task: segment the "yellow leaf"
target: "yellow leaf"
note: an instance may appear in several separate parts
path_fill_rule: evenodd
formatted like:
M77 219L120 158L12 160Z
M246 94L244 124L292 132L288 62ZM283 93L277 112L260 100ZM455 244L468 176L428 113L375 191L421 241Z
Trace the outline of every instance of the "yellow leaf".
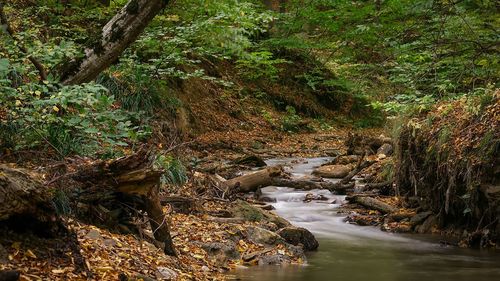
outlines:
M17 106L21 106L22 104L23 103L19 100L16 100L15 105Z
M29 257L36 259L37 257L29 248L26 252L26 255Z
M59 108L57 106L53 106L53 108L52 108L55 112L59 112Z

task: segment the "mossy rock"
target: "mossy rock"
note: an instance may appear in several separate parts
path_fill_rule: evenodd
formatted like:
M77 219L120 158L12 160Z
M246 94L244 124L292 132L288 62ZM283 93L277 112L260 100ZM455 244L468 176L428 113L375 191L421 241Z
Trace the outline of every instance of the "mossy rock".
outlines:
M242 218L249 221L253 221L265 223L269 222L275 224L279 228L290 226L291 224L286 220L273 213L254 206L245 201L241 200L236 200L234 207L231 208L230 211L233 217L237 217Z

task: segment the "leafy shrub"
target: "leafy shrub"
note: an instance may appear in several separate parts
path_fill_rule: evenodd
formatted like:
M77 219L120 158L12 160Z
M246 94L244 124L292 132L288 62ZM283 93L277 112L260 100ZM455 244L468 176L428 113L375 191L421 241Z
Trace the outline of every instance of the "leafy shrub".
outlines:
M266 51L258 51L256 52L252 52L243 57L237 61L237 67L240 71L241 75L245 78L249 80L255 81L262 78L271 81L275 81L278 77L280 70L278 65L288 62L283 59L273 59L273 53Z
M281 120L281 129L286 132L297 132L300 130L300 126L302 121L302 118L298 115L297 114L295 108L291 106L287 106L286 109L287 114L283 116Z
M103 86L93 83L71 86L63 86L53 82L45 81L41 83L25 83L13 89L12 84L11 73L15 72L15 67L9 64L8 60L1 60L0 67L0 91L4 94L0 96L0 132L0 143L4 148L21 149L44 147L48 146L53 149L62 157L73 153L86 154L94 153L100 150L101 145L113 147L118 146L127 146L126 139L135 140L147 135L145 128L134 126L134 122L139 116L128 113L116 107L114 99Z

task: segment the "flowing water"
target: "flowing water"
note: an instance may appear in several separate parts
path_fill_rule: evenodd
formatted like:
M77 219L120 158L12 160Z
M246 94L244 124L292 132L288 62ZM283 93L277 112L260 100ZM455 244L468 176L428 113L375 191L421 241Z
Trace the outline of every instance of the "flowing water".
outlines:
M428 280L451 281L500 281L500 254L496 252L464 249L448 246L442 246L437 242L439 238L430 236L400 235L383 232L374 227L361 227L344 222L344 216L337 213L337 209L343 202L344 196L333 195L327 190L301 191L283 187L267 187L262 190L264 196L275 198L277 203L273 203L277 213L295 225L309 229L317 238L320 244L318 251L308 254L308 264L303 266L263 266L236 270L236 276L242 280L276 281L293 280L305 280L309 281L322 280L355 281L362 280L379 281L424 281ZM313 168L331 160L327 158L315 158L299 161L292 159L269 160L268 165L288 164L293 177L308 177ZM327 197L329 201L315 201L308 203L303 203L306 193L321 194Z

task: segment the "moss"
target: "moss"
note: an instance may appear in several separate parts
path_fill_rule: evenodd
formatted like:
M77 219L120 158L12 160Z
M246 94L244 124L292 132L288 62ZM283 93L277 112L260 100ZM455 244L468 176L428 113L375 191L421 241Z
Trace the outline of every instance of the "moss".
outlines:
M127 13L132 14L137 14L139 11L139 4L137 0L133 0L131 1L130 1L126 8Z

